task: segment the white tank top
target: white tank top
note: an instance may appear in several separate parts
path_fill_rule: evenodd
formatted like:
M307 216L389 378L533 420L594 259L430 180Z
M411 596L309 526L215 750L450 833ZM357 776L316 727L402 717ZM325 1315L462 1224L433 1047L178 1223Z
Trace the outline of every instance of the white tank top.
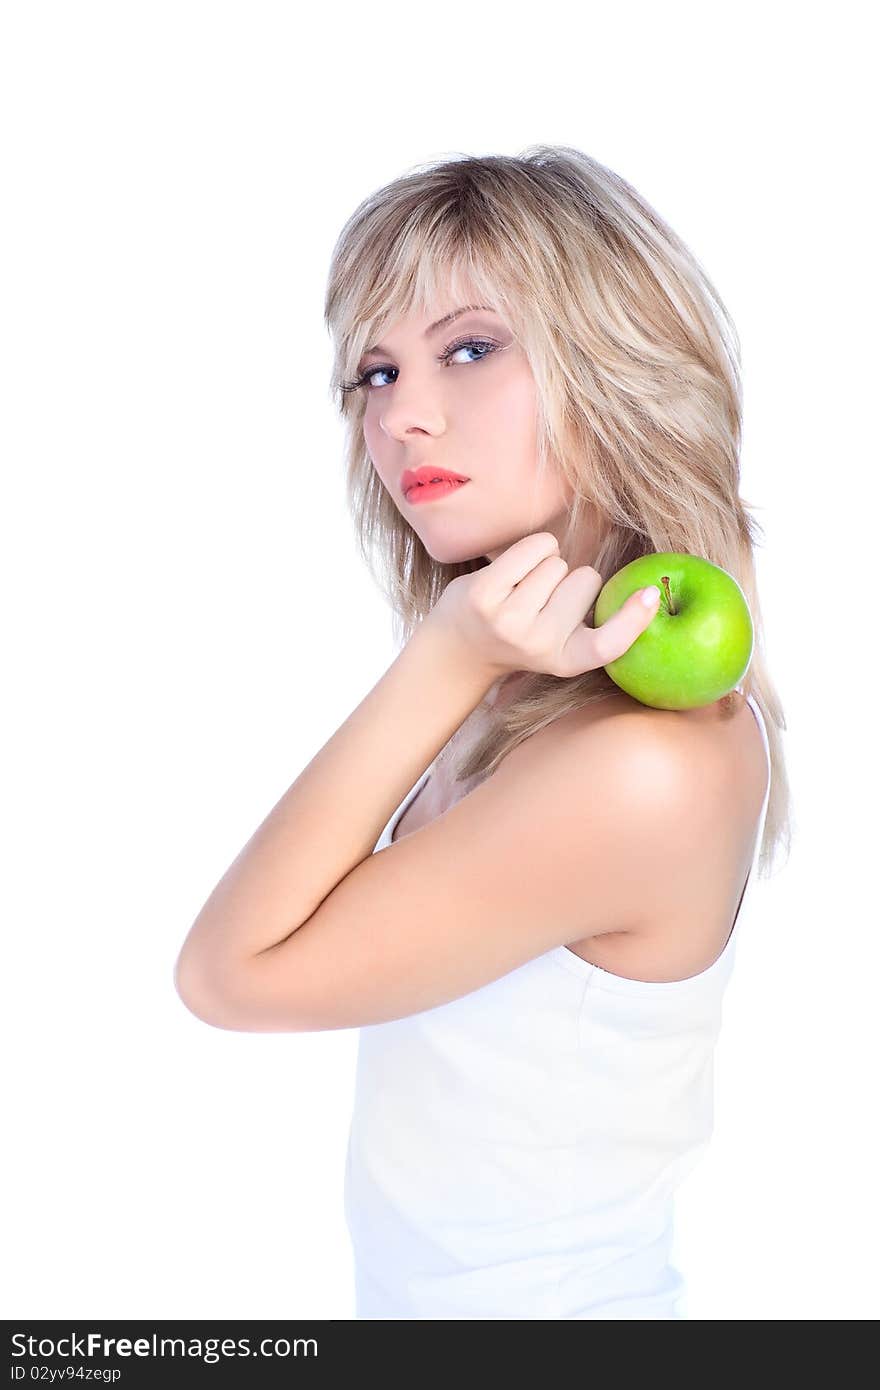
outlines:
M713 965L688 979L657 983L619 977L559 946L462 997L411 1016L359 1029L355 1092L345 1174L345 1218L353 1246L356 1319L680 1319L684 1280L670 1261L673 1193L707 1147L713 1126L714 1049L720 1024L722 997L734 963L734 930ZM393 828L428 777L428 768L389 820L373 852L390 844ZM757 864L770 790L768 778L752 863L734 925L739 923ZM749 697L769 757L767 734L758 704Z

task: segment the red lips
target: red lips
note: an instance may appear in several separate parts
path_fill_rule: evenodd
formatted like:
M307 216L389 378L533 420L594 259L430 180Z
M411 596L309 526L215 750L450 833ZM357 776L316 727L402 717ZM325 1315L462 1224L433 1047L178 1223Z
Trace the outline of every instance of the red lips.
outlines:
M414 470L405 470L401 478L400 486L404 496L414 486L427 484L437 479L462 483L470 480L464 476L444 469L428 465Z

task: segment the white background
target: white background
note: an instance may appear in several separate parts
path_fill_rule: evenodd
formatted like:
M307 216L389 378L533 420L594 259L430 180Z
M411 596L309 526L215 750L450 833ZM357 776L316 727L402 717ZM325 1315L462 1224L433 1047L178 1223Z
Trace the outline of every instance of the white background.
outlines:
M186 1011L171 983L176 952L205 898L261 819L394 660L390 611L361 564L343 501L342 434L329 389L330 350L321 315L330 251L343 222L364 196L418 162L460 154L513 153L536 141L576 145L632 181L696 251L731 310L743 340L746 416L741 490L766 531L758 562L769 661L784 704L797 827L791 861L773 880L754 883L719 1042L715 1138L678 1202L678 1262L689 1282L689 1317L700 1319L876 1318L877 851L877 397L876 166L867 87L875 74L863 5L540 7L339 5L151 3L7 4L0 20L2 438L3 736L4 1316L52 1318L351 1317L354 1306L342 1187L357 1031L250 1035L211 1029Z

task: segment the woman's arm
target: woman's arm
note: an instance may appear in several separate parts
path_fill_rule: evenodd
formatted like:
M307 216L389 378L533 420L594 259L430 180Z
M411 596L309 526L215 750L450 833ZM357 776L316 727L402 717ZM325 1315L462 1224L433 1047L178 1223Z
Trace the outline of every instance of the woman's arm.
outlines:
M216 886L186 938L177 966L177 990L193 1012L223 1026L265 1029L347 1026L371 1018L397 1016L492 980L555 943L626 927L640 905L640 880L624 862L624 844L653 873L661 857L665 876L674 882L679 864L665 847L659 815L686 805L692 776L663 731L654 773L645 747L634 764L629 738L570 743L559 757L557 742L569 725L530 736L471 796L400 845L371 854L379 833L399 802L501 675L521 668L565 676L603 665L627 649L652 618L636 594L595 631L582 622L602 582L591 566L569 572L552 533L535 533L514 543L486 568L452 580L390 669L288 790ZM590 788L575 773L592 762L597 770Z
M493 981L551 949L607 933L644 932L647 918L671 923L686 922L694 893L724 870L725 822L729 820L729 783L718 760L695 758L691 726L680 727L661 710L616 708L600 718L576 709L533 734L508 754L493 774L441 815L355 865L290 937L180 991L188 1008L202 1021L227 1030L295 1032L357 1027L401 1018L454 1000Z
M354 867L370 855L385 824L408 791L498 679L498 671L482 665L442 627L432 625L429 614L376 685L294 781L242 849L210 895L186 937L175 968L175 981L182 997L213 979L227 978L236 967L292 936Z

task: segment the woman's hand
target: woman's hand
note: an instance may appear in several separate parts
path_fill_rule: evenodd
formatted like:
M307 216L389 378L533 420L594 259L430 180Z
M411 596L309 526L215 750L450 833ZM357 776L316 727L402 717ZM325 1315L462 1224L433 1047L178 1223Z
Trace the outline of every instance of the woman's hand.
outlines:
M645 607L639 590L597 629L586 626L584 620L604 584L602 576L589 565L570 570L560 555L556 538L549 532L531 534L513 544L485 568L451 580L425 621L452 634L484 669L500 677L522 669L567 678L604 666L622 655L645 630L657 612L658 590L650 606Z

